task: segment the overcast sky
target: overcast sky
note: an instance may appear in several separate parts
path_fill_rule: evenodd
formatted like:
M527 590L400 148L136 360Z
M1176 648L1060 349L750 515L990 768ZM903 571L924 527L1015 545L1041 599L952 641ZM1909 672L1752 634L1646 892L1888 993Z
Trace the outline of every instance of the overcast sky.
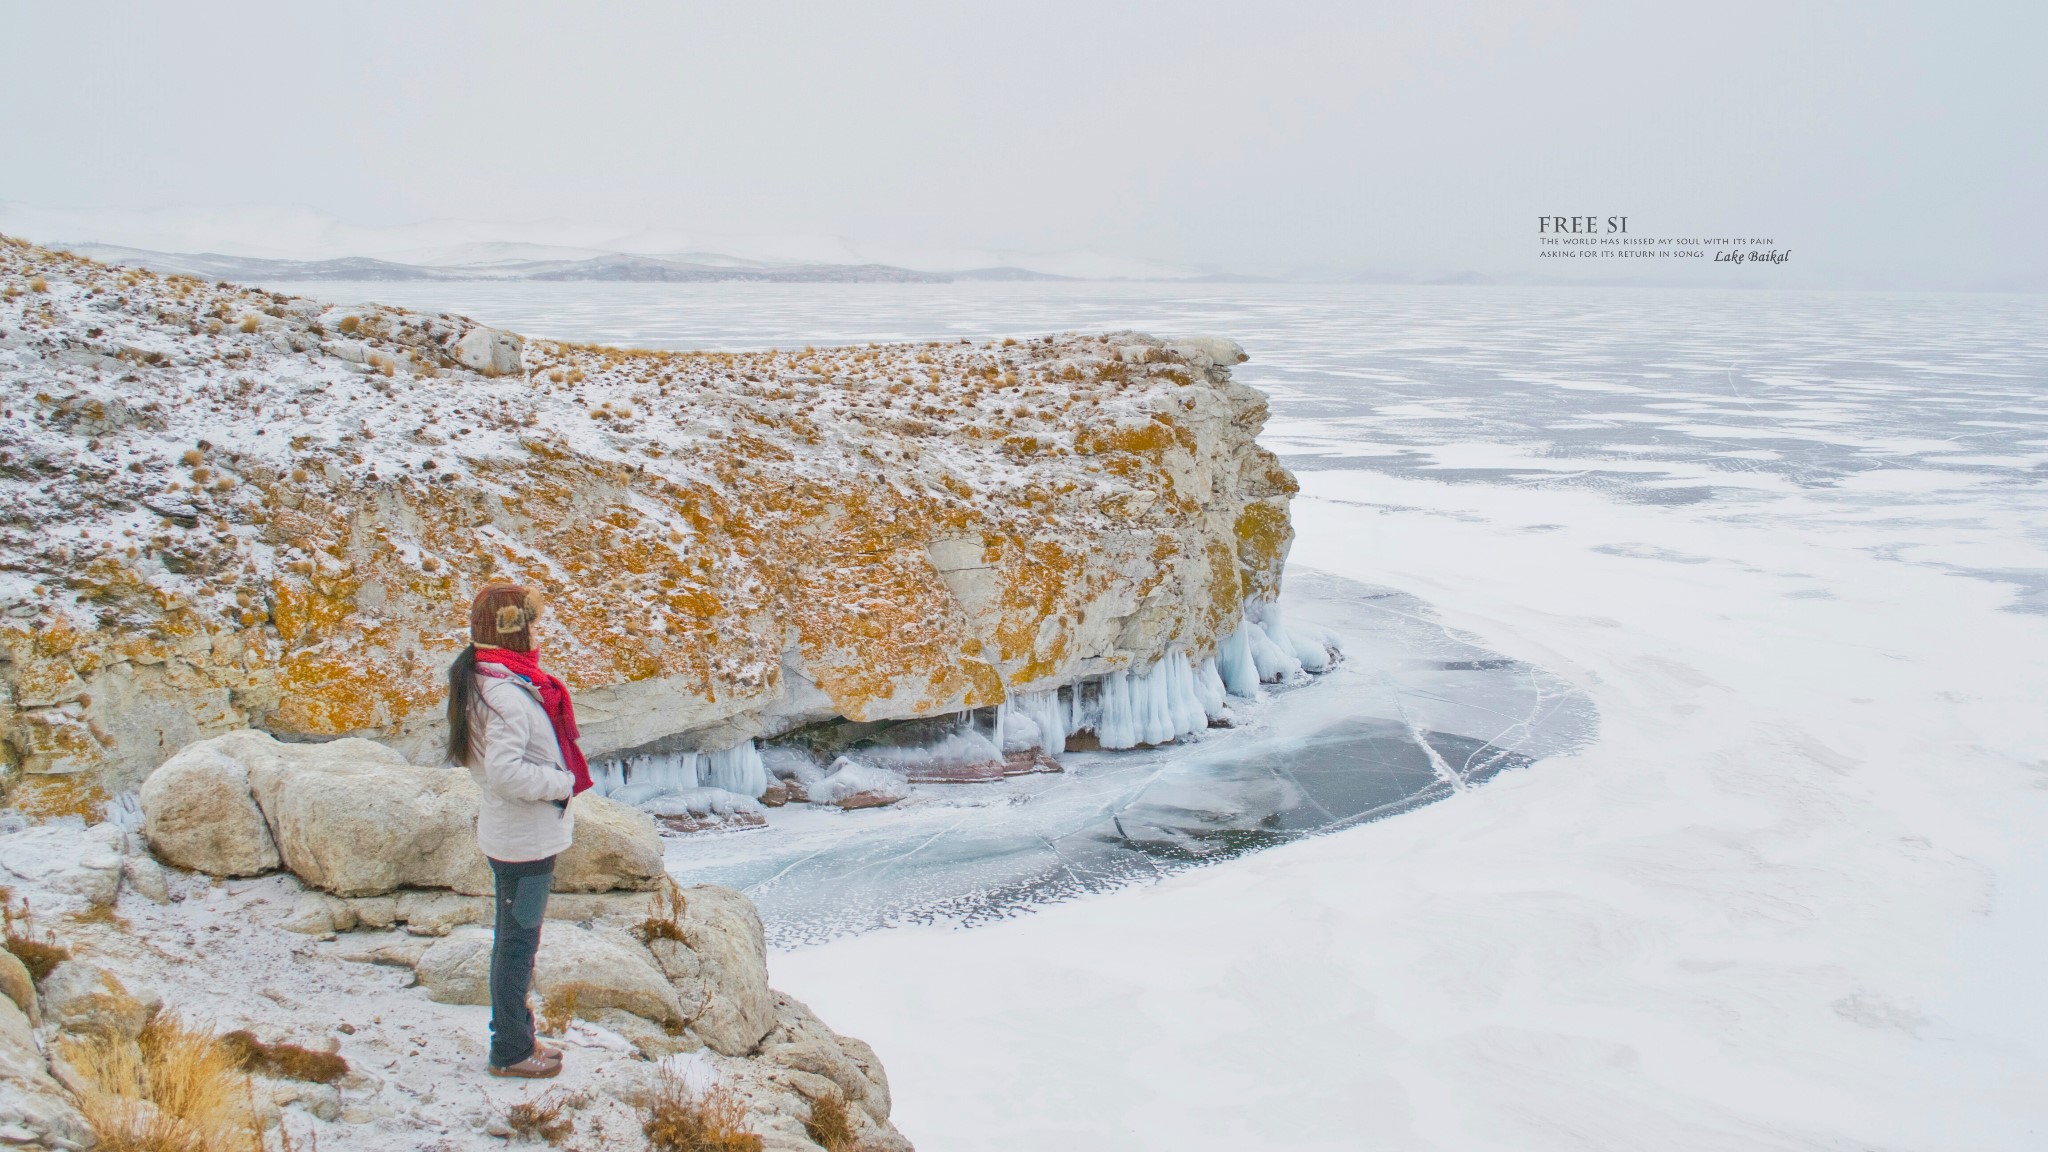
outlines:
M1794 250L1799 283L1914 287L2048 287L2047 3L2006 3L1131 3L1039 1L1012 5L809 3L195 5L11 4L1 8L0 227L69 233L34 237L316 256L375 246L360 229L424 224L391 235L632 245L689 245L936 262L995 253L1095 253L1125 261L1268 274L1533 275L1540 214L1627 215L1637 235L1762 235Z

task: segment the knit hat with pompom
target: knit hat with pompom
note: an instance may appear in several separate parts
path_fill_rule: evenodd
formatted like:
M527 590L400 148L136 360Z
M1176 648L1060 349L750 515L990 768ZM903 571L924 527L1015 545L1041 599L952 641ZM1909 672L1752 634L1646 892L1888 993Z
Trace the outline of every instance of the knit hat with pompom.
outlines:
M500 583L487 585L476 594L470 613L471 642L481 647L495 647L521 652L531 651L534 646L531 628L541 615L542 602L538 592L517 584Z

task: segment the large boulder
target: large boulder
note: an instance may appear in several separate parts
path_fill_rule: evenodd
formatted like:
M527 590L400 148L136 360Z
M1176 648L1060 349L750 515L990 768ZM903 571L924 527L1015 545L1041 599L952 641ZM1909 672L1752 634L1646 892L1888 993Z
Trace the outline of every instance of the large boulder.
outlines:
M833 1032L805 1004L779 992L774 999L774 1026L760 1045L759 1055L770 1064L828 1079L849 1103L858 1104L878 1125L887 1122L892 1106L890 1089L883 1067L870 1046L859 1040Z
M676 921L678 940L655 935L647 947L685 1004L691 1007L691 1028L709 1047L725 1056L749 1055L775 1024L775 994L768 984L764 930L752 902L734 889L708 885L683 888L684 912Z
M619 888L650 890L664 877L664 849L653 819L644 812L586 791L571 803L575 821L573 844L557 860L553 885L555 892L600 892Z
M752 1054L777 1023L777 994L769 987L763 929L751 902L739 892L713 885L680 889L684 911L657 931L628 932L624 916L585 925L549 920L543 930L533 985L550 1005L571 1005L580 1017L614 1008L671 1027L684 1026L707 1046L726 1056ZM405 959L431 998L447 1003L488 1004L491 937L487 931L460 929Z
M483 1005L490 1004L489 972L493 936L479 932L463 932L441 938L412 956L415 978L431 999L441 1003ZM543 946L547 945L549 933L543 930Z
M356 738L317 743L283 743L264 733L242 729L192 745L171 758L144 782L141 799L150 845L172 863L218 875L244 875L282 864L313 888L346 897L378 896L401 889L448 889L470 895L489 895L493 887L489 866L475 842L479 789L467 771L419 767L384 745ZM652 889L662 877L662 844L650 818L633 810L587 793L576 801L576 841L557 864L556 888L566 892Z
M640 943L617 929L551 922L545 926L535 966L534 987L551 1007L570 1007L581 1017L615 1008L663 1024L681 1027L687 1016L677 993ZM488 1004L491 942L489 933L468 932L440 939L421 954L415 966L416 977L432 999L445 1003Z
M367 740L347 739L314 745L284 745L255 733L234 733L227 738L255 751L248 759L253 794L270 827L284 864L305 883L345 897L374 895L405 887L446 888L469 894L488 894L493 890L489 866L476 844L477 786L465 771L414 766L393 750Z
M159 766L144 782L139 794L145 817L144 833L153 851L170 864L219 876L255 875L277 868L282 861L269 829L251 793L248 769L241 759L225 753L210 739L183 749Z

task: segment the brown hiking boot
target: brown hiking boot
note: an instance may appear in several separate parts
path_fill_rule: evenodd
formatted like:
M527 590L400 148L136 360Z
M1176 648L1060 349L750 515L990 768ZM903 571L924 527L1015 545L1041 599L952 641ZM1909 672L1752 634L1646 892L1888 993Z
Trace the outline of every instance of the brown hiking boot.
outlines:
M537 1053L516 1064L501 1067L493 1065L488 1068L489 1074L495 1077L539 1079L556 1077L561 1072L563 1065L559 1055L554 1059L549 1059Z

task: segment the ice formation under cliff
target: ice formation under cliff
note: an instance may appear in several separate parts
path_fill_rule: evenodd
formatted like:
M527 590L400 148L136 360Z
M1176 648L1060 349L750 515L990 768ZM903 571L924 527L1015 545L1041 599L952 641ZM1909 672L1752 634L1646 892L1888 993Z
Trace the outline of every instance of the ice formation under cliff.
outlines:
M1017 693L995 708L989 732L978 729L972 714L962 713L955 728L921 743L885 743L857 750L854 761L859 767L913 776L1002 764L1007 756L1035 751L1058 756L1071 736L1090 731L1100 748L1114 750L1169 743L1202 732L1214 722L1228 722L1230 696L1256 700L1260 683L1290 680L1327 669L1340 651L1339 638L1317 627L1284 627L1277 606L1258 606L1259 621L1247 617L1214 656L1195 662L1177 648L1141 672L1116 671L1059 689ZM704 809L701 794L712 791L756 799L769 787L769 773L754 740L716 753L682 752L644 754L605 761L594 766L599 793L635 806L693 796L693 810ZM1221 664L1228 664L1238 689L1229 689ZM1254 662L1253 652L1267 653L1265 660Z

